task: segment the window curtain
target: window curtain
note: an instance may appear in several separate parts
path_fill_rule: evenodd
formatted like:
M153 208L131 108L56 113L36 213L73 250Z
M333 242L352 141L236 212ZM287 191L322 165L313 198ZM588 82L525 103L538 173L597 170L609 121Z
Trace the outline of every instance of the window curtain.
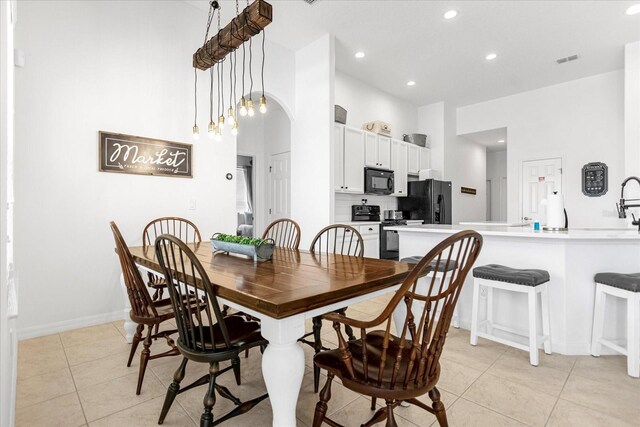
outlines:
M244 171L245 180L246 188L246 193L248 212L253 213L252 198L252 167L250 166L243 167Z

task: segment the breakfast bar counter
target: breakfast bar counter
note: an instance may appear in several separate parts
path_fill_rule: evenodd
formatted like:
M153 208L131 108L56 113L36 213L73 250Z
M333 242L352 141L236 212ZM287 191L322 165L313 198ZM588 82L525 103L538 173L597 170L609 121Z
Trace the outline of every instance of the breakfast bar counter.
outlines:
M629 228L591 229L575 229L559 232L533 231L530 226L500 226L485 224L481 225L413 225L386 227L399 233L400 258L425 254L439 242L452 234L465 229L474 229L483 236L484 244L476 265L500 264L515 268L544 269L550 273L550 283L551 339L553 352L572 355L590 355L590 348L595 288L593 278L596 273L603 272L634 273L640 272L640 234L637 229ZM518 330L527 332L526 299L523 295L515 295L498 292L494 294L494 320L498 323L508 324ZM610 297L607 302L604 336L613 339L624 340L626 328L626 307L622 302ZM473 276L469 274L458 303L458 309L461 327L469 329L471 322L472 288ZM481 303L480 318L484 318L484 304Z

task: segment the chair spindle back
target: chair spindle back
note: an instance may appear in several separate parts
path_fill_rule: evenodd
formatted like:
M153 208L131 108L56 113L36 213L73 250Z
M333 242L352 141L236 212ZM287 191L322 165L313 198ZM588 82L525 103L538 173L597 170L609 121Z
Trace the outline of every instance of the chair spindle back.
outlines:
M364 244L361 234L354 228L348 225L340 224L335 224L326 227L319 232L314 238L310 246L310 252L318 254L334 254L354 256L362 258L364 253Z
M124 240L115 222L111 221L110 224L114 238L127 292L133 315L142 318L150 318L158 315L150 295L141 277L140 273Z
M270 238L274 240L277 247L281 247L293 249L298 249L300 241L300 236L301 234L299 225L294 221L287 218L282 218L274 221L268 225L264 232L262 237L263 239Z
M156 256L164 274L175 315L181 346L192 352L201 352L214 351L221 347L230 347L229 335L215 292L203 267L191 249L177 237L167 234L163 234L156 239L155 244ZM222 333L222 337L216 336L214 326L217 321L219 328ZM199 292L194 283L200 285L203 292Z
M202 241L200 231L194 223L186 219L178 217L161 217L156 219L155 219L146 225L143 231L143 246L145 247L153 245L157 237L163 234L169 234L177 237L182 241L186 243L198 243Z

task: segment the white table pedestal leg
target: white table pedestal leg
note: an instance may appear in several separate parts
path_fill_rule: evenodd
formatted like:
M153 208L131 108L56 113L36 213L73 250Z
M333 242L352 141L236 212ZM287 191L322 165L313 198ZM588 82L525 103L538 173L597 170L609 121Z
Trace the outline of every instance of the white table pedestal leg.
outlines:
M269 342L262 359L262 371L272 408L274 427L296 427L296 407L305 369L304 358L304 352L296 340L304 334L304 315L297 315L283 319L261 318L261 325L262 334Z
M137 327L137 324L131 320L130 316L130 312L131 308L127 292L127 289L124 281L124 277L121 273L120 279L121 285L123 289L124 295L125 304L124 313L124 324L125 336L127 343L131 343Z

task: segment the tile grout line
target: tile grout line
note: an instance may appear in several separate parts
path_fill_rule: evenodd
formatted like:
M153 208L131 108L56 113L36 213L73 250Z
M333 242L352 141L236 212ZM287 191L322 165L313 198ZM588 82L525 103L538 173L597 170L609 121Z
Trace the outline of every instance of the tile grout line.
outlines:
M554 404L545 422L544 426L546 427L548 424L550 420L552 415L555 410L566 385L573 372L574 367L577 362L577 358L576 358L573 363L566 378Z
M63 351L68 367L70 375L74 385L75 393L79 403L85 423L88 427L89 423L85 411L84 407L80 398L77 385L75 380L67 354L66 349L62 341L62 337L58 334Z

